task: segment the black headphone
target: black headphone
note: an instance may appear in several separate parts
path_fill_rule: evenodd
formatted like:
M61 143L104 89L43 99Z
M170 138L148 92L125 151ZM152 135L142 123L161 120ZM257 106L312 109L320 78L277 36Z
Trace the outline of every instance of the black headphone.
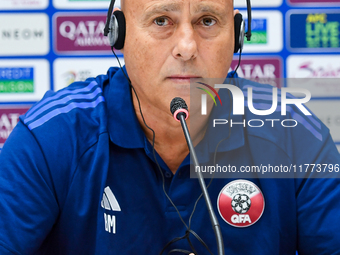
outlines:
M114 9L115 0L111 0L107 16L106 24L104 30L104 36L109 36L110 46L118 50L122 49L124 46L126 31L126 26L125 17L122 11L117 10L112 15L113 7ZM251 7L250 0L246 0L247 2L248 26L248 30L245 34L245 24L243 18L241 14L236 14L234 18L235 38L235 46L234 53L236 53L240 50L242 51L244 43L244 36L246 36L248 41L250 41L251 35L251 19L252 21L251 12Z

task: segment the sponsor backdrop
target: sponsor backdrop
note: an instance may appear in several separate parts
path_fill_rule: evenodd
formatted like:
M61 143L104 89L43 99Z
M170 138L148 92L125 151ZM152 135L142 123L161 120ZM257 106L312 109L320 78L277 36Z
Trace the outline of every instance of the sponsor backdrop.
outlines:
M47 90L60 90L75 81L84 80L88 77L105 73L110 66L117 66L117 62L110 50L108 39L102 35L110 0L0 0L0 149L18 120L18 116L23 113L44 95ZM340 145L340 85L336 78L340 78L340 0L251 0L253 8L253 19L252 23L253 33L252 41L246 42L241 63L238 72L241 77L261 80L278 87L284 86L301 87L309 89L314 99L308 105L330 129L339 149ZM239 9L246 19L246 0L234 0L235 7ZM300 82L289 82L282 84L272 78L305 78ZM333 78L327 85L312 78ZM236 54L230 70L236 69L238 56ZM117 51L119 57L124 64L122 52ZM120 1L116 1L116 6L120 6Z

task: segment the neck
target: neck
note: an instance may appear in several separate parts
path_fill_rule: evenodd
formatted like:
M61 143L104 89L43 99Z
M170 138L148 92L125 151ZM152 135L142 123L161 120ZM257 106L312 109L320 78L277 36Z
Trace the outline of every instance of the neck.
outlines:
M140 99L143 116L147 125L155 131L155 149L172 172L175 174L180 165L189 153L189 151L183 131L180 122L175 121L169 110L168 112L164 112L159 108L151 104ZM198 144L203 139L206 126L206 122L198 123L194 128L190 128L190 120L187 123L194 146ZM152 145L153 136L153 132L145 126L143 119L140 113L138 102L133 92L133 102L136 114L140 124L147 138Z

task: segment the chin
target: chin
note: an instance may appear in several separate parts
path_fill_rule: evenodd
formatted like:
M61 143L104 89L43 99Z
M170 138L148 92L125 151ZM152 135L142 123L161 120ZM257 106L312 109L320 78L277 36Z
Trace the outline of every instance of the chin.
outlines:
M171 100L176 97L179 97L186 101L187 105L190 101L190 91L185 91L177 90L175 93L175 91L169 94L169 97L171 94Z
M190 97L190 82L189 84L185 84L175 85L174 88L176 91L180 96L181 97Z

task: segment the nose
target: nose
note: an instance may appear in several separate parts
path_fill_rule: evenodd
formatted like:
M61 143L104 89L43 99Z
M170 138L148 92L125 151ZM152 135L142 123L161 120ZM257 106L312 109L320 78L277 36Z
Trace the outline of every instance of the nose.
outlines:
M184 25L178 27L177 32L175 36L176 40L176 44L173 50L173 54L174 58L183 60L184 61L192 60L196 58L198 53L197 44L195 37L195 31L192 25L190 24L182 24Z

